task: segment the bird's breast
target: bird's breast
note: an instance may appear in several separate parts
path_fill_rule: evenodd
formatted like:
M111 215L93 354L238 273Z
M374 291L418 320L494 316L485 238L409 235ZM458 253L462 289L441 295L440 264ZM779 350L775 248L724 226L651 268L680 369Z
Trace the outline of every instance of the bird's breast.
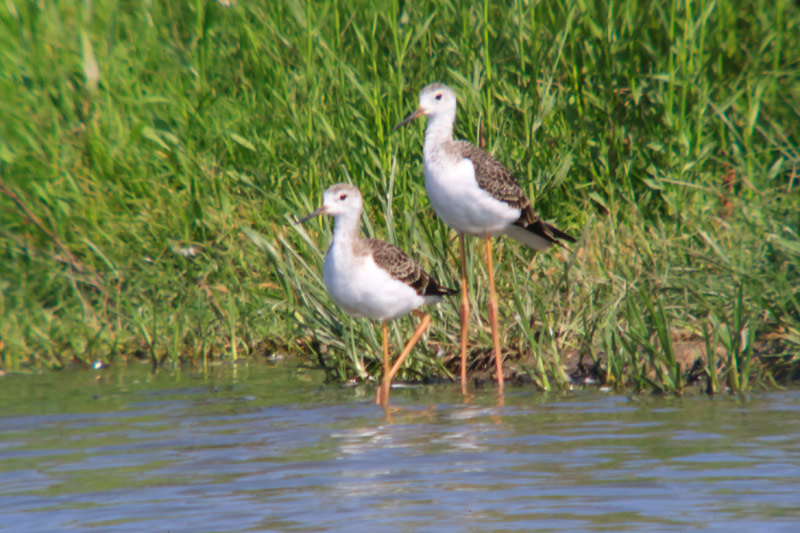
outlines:
M475 178L475 172L472 162L466 158L459 161L442 164L441 160L433 159L425 159L425 178L426 190L430 200L439 217L449 226L462 233L482 235L488 232L494 234L501 231L519 217L520 211L509 206L495 199L486 191L481 188Z

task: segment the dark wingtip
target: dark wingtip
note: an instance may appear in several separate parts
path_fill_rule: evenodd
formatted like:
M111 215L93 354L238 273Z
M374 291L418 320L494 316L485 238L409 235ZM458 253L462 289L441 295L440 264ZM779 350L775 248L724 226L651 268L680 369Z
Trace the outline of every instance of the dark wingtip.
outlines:
M577 242L575 238L560 230L556 227L541 220L537 220L533 223L523 227L527 230L555 244L563 245L562 240L572 243Z
M575 238L553 226L548 225L548 229L552 232L553 236L557 239L563 240L572 243L578 242Z
M432 279L431 282L425 289L423 295L428 296L448 296L453 295L459 293L459 289L453 289L441 286Z

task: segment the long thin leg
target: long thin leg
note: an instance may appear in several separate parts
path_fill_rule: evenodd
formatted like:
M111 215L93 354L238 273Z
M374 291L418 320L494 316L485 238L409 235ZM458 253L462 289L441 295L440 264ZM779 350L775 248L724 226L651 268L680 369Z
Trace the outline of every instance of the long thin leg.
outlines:
M419 325L390 370L389 375L389 384L399 370L405 360L415 345L420 339L423 334L428 327L431 321L430 315L416 310L413 313L421 318Z
M496 366L496 370L498 387L498 391L502 394L504 383L502 364L499 342L498 327L498 307L495 287L493 266L491 236L488 232L486 236L487 262L490 290L489 313Z
M388 407L388 402L391 380L389 354L388 337L388 326L386 321L382 321L382 328L383 354L383 371L382 382L378 390L378 396L375 402L384 407Z
M465 242L465 236L462 232L459 236L461 271L461 306L460 310L461 330L461 382L462 394L466 394L467 372L467 344L469 317L469 304L468 287L466 269Z

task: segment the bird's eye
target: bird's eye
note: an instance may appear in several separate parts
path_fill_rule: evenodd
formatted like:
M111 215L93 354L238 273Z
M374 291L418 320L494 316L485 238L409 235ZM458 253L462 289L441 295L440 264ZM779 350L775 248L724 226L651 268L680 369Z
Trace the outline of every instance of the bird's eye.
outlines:
M346 193L342 193L339 197L340 200L345 200L347 198L347 194Z
M435 99L438 101L439 100L441 100L442 96L442 95L443 94L439 93L435 95Z

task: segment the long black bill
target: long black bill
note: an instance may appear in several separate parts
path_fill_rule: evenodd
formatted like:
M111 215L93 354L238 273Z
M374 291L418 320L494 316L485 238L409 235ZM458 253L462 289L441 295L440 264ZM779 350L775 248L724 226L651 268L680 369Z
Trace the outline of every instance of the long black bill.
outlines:
M326 208L323 206L311 213L303 217L295 222L295 225L298 225L312 218L326 213Z
M419 108L405 117L401 122L394 126L392 130L393 132L406 125L415 119L423 115L424 113L423 109Z

